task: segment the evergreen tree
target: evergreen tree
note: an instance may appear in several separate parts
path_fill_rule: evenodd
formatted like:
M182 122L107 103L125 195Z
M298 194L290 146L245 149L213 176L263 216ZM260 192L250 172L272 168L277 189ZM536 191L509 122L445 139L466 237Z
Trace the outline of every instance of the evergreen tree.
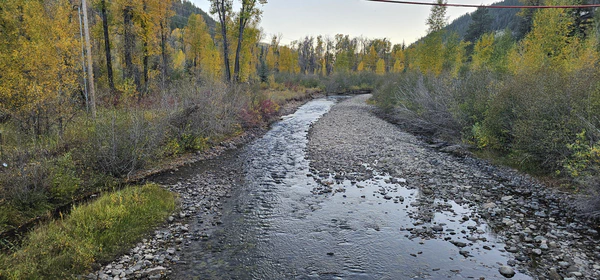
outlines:
M447 16L446 18L447 5L446 7L447 1L445 0L437 0L437 5L431 7L431 12L426 22L429 27L428 29L428 33L436 32L442 30L447 24Z
M474 43L484 34L490 30L492 22L492 19L488 12L488 9L484 7L481 7L471 14L472 21L469 25L467 32L464 38L464 40L469 42Z

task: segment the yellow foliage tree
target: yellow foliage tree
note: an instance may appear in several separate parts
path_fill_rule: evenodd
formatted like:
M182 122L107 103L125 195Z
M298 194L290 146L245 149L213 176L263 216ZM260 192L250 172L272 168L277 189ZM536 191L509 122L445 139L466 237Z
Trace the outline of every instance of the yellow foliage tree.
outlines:
M444 47L441 32L434 32L427 36L424 41L418 44L415 49L416 53L415 65L423 74L430 73L437 75L441 74L443 69L444 61Z
M193 73L200 74L203 69L203 65L208 58L208 50L210 46L214 44L208 30L208 28L202 16L197 14L191 14L188 20L188 23L183 32L183 39L185 44L186 56L190 68Z
M75 103L79 100L76 94L80 88L78 77L78 72L81 67L79 49L78 26L72 23L77 19L77 14L72 8L69 1L28 1L6 0L0 10L0 22L2 22L2 31L0 35L0 87L0 111L10 114L17 119L24 130L38 134L48 133L55 127L61 129L71 113Z
M476 43L473 52L472 59L471 68L475 70L487 69L491 66L488 64L490 64L494 50L494 36L491 32L483 35Z
M393 55L395 60L394 63L392 70L392 72L396 73L400 73L404 71L405 65L406 56L405 55L405 51L401 49L398 49Z
M364 61L365 65L364 65L367 70L371 71L375 71L377 66L378 59L378 55L376 51L374 46L370 46L368 54L365 57L363 61Z
M383 59L379 59L376 64L376 74L378 74L382 75L386 73L386 68L385 61Z
M357 71L359 72L363 72L365 67L364 65L364 61L361 61L357 67Z
M533 26L531 32L523 39L518 48L513 49L509 55L509 69L514 73L537 71L537 70L550 67L560 71L564 65L563 63L566 57L573 53L568 50L573 44L576 45L580 42L578 38L570 35L570 28L574 23L573 17L569 16L568 9L542 9L535 12L533 20ZM550 5L566 4L555 0L546 3Z
M260 50L258 43L262 35L258 26L258 21L250 21L244 30L242 44L240 51L238 81L245 82L257 76L257 65L259 64ZM237 49L237 48L238 41L234 40L231 47ZM237 37L237 32L233 34ZM237 31L240 28L236 28Z
M300 69L299 70L298 59L298 55L294 50L287 46L282 46L281 48L280 46L279 65L279 69L281 72L288 73L299 73Z

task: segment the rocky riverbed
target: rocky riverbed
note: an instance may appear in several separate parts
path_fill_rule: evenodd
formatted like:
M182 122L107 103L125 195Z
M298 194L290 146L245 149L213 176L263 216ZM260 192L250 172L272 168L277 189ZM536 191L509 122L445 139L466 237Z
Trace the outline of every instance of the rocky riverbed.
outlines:
M113 262L88 275L88 279L184 279L196 277L211 279L263 279L304 278L335 279L476 278L491 279L509 277L517 279L600 279L600 246L597 230L571 216L568 195L547 189L531 178L468 156L460 147L426 143L375 116L372 107L365 103L369 96L363 95L340 101L309 128L310 122L292 120L303 115L289 117L265 136L239 150L244 141L225 143L218 149L220 156L158 176L154 180L180 195L181 208L163 226ZM328 108L318 105L304 109L304 114L325 113Z
M519 269L537 279L600 279L600 244L597 231L584 221L574 218L569 202L572 198L568 195L547 188L535 180L507 168L496 167L484 161L463 156L468 153L459 147L445 144L427 144L404 132L395 126L378 118L373 113L374 108L364 103L370 96L364 95L339 103L313 126L310 133L308 151L312 170L320 175L321 181L333 178L338 181L347 180L359 182L373 177L374 171L391 174L391 180L402 180L407 187L419 189L420 197L412 204L417 207L425 207L427 211L411 214L412 223L398 230L405 231L408 236L446 240L464 249L464 255L469 256L469 248L478 246L479 240L473 236L464 240L458 240L442 226L432 221L432 217L447 208L446 202L451 201L470 210L470 214L459 218L465 221L475 221L475 228L482 223L486 223L504 246L500 249L510 254L510 259L500 267L505 275L510 276L513 270ZM329 193L336 184L331 181L317 187L316 193ZM380 195L385 199L396 199L394 194L387 194L383 189Z

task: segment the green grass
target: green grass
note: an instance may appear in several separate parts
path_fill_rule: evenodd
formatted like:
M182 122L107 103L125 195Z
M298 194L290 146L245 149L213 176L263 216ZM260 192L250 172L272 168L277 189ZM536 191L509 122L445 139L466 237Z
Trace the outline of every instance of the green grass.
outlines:
M151 229L164 221L167 216L175 209L176 201L174 194L153 184L149 184L141 187L131 187L104 195L95 201L85 205L75 207L69 216L39 227L30 233L19 250L9 254L0 255L0 279L72 279L81 274L90 272L94 263L109 261L119 254L125 251Z

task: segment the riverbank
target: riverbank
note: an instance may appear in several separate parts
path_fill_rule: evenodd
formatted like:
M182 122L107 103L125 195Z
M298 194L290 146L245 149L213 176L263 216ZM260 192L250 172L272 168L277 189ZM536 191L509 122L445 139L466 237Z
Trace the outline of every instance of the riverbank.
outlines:
M471 259L481 258L493 245L477 238L479 231L485 231L486 225L504 246L498 249L509 258L497 268L531 276L536 279L560 279L564 278L595 279L600 278L600 246L597 229L572 215L570 202L573 198L568 194L558 192L545 187L532 178L507 168L494 166L484 161L467 156L457 157L455 148L427 144L373 114L375 108L366 104L367 96L359 96L337 105L311 128L308 153L313 171L321 175L320 180L328 182L321 185L317 193L330 193L336 184L328 181L330 172L338 182L345 179L356 182L372 178L375 171L389 173L393 178L419 190L419 198L411 205L428 210L412 214L412 223L398 229L411 238L446 240L457 246L456 257ZM462 238L435 221L434 217L446 210L445 203L452 203L469 209L470 214L457 219L467 221L474 221L476 225L459 229L466 234ZM393 194L381 194L381 201L398 200ZM462 267L450 267L445 269L460 271ZM417 256L418 252L404 252Z
M227 140L205 152L188 155L168 164L161 169L145 172L141 181L147 181L158 182L170 191L177 194L179 198L179 207L176 213L168 217L166 223L150 234L125 254L120 256L110 263L85 276L88 279L108 279L141 278L155 279L168 278L172 273L173 265L186 265L185 261L181 260L181 251L194 242L208 239L218 225L222 224L221 220L224 201L231 197L232 190L240 185L239 181L242 176L240 163L231 157L239 148L262 136L268 131L271 124L283 116L293 113L301 106L309 101L324 96L318 92L314 92L299 98L293 98L285 102L275 116L260 126L249 130L233 138ZM193 230L190 225L192 219L197 219L202 226Z

